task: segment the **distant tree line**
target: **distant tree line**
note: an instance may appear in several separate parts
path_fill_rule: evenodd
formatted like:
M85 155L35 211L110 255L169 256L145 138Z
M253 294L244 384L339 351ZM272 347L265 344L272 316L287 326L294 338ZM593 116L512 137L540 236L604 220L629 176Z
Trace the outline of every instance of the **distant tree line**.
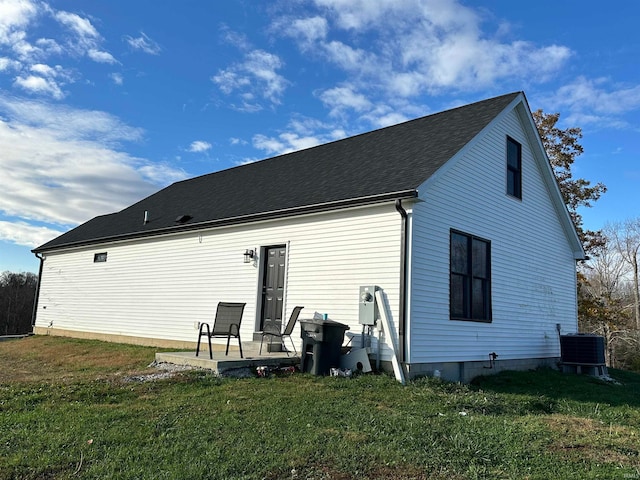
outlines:
M582 265L579 270L579 322L582 331L594 333L604 336L607 349L607 363L613 367L640 371L640 284L639 280L640 248L640 217L622 222L608 224L602 231L602 244L595 250L590 260Z
M578 332L599 334L605 338L607 363L610 367L640 371L640 218L608 225L600 231L584 230L582 217L577 210L581 207L591 207L606 191L606 186L601 183L591 184L589 180L572 177L572 166L579 155L583 153L583 147L579 144L583 134L579 127L560 129L557 125L560 114L547 114L540 110L533 112L533 117L566 205L589 259L578 264Z
M38 280L37 274L29 273L14 273L6 271L0 275L0 335L11 335L29 333L32 329L31 322L34 303Z

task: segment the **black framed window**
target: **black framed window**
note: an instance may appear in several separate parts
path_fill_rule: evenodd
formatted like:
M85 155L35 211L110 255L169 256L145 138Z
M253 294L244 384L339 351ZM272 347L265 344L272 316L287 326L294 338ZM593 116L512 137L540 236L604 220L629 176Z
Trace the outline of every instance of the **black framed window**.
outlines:
M490 242L468 234L451 230L450 235L450 320L463 320L487 322L491 322L491 283Z
M507 137L507 146L506 150L507 164L507 194L522 200L522 161L521 156L522 148L520 143L509 137Z
M100 253L95 253L94 256L94 263L99 263L106 262L107 260L107 252L104 252Z

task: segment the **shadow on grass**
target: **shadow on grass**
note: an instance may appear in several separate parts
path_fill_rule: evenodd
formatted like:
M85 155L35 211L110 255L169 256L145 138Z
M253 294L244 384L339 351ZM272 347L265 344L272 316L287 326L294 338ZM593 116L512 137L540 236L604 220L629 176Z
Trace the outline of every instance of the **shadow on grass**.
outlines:
M587 375L565 374L555 370L545 368L532 371L507 371L491 376L481 376L473 380L472 388L490 392L536 396L543 396L557 401L562 400L591 403L608 404L612 406L621 406L640 407L640 374L614 369L609 369L609 374L616 382L608 382L592 376Z

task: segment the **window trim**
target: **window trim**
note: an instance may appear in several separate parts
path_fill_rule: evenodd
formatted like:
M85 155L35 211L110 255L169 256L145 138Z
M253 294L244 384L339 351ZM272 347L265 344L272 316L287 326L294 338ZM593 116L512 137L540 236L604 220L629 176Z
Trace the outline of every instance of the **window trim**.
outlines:
M454 229L450 229L449 244L450 249L449 284L449 319L453 321L469 321L483 323L492 323L492 286L491 255L491 241L484 238ZM453 235L465 236L467 240L467 271L464 276L466 285L467 298L464 299L465 307L469 312L469 316L466 317L453 314L453 290L452 286L454 273L453 268L453 256L452 245ZM487 276L484 280L486 281L486 289L484 301L484 307L486 311L485 318L474 318L474 313L472 307L472 296L473 298L472 286L474 277L473 272L473 240L484 242L487 250L485 259ZM455 273L457 276L461 273Z
M505 153L506 165L506 192L508 196L522 200L522 144L511 137L507 135L506 140L506 149ZM509 146L511 143L517 147L517 167L510 166L509 157ZM509 178L510 174L514 174L514 191L513 193L509 191Z

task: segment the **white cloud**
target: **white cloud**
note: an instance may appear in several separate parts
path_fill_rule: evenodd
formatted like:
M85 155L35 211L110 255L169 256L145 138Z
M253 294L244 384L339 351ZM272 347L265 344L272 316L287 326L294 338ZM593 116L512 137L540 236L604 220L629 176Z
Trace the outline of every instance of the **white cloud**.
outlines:
M563 112L563 119L565 123L580 126L593 125L606 128L629 128L630 126L624 118L624 114L640 108L640 85L616 85L606 78L590 79L582 76L577 78L573 82L558 89L559 90L544 102Z
M153 40L149 37L143 32L140 32L141 36L136 38L129 36L124 37L125 41L135 50L139 50L145 53L153 55L158 55L162 50L158 43Z
M372 24L388 18L400 8L404 11L409 11L410 9L408 4L413 3L416 7L415 2L408 2L401 0L378 0L374 3L369 0L315 0L316 5L328 10L333 17L340 28L357 30ZM414 9L413 11L415 15L418 12Z
M333 139L322 136L302 136L294 132L284 132L275 137L268 137L262 134L255 134L252 140L253 146L269 155L279 155L308 148L325 143Z
M36 61L40 55L40 49L32 45L32 44L25 40L26 36L25 32L18 32L13 35L13 40L11 43L11 48L16 55L18 59L25 62Z
M351 86L342 86L326 90L319 94L319 98L324 104L330 108L330 115L335 116L339 114L346 109L349 109L358 112L362 112L371 108L371 102L362 94L354 91Z
M329 138L332 140L337 140L342 139L347 137L347 133L344 129L338 128L336 128L329 132Z
M116 85L123 85L124 81L123 75L119 73L111 73L109 76Z
M15 34L25 28L37 14L37 8L35 2L20 0L2 0L0 3L0 44L10 44L14 43L16 39Z
M223 24L220 29L223 41L243 51L247 51L251 49L251 45L249 41L245 35L235 31L231 30L228 26Z
M59 55L63 53L63 50L59 43L52 39L45 38L41 38L36 41L36 45L40 48L43 53L50 54L55 54Z
M389 111L388 107L382 105L365 115L364 118L367 118L371 124L378 128L394 125L404 122L412 118L398 111Z
M90 19L68 11L57 10L44 0L0 0L0 50L3 54L0 58L0 74L11 75L10 85L24 93L37 96L46 96L59 100L64 98L68 93L66 87L81 75L81 70L75 66L70 68L63 66L66 59L85 56L94 62L110 64L118 63L114 56L101 46L104 40ZM39 32L45 24L48 30L47 34L56 38L41 37ZM48 61L52 57L56 59L57 65L50 65Z
M5 71L11 69L18 70L21 66L20 62L15 61L9 58L4 57L0 57L0 72Z
M96 62L101 63L108 63L110 64L117 63L116 59L109 53L105 51L101 51L93 48L90 48L87 52L87 56Z
M379 71L384 68L384 63L379 59L375 53L367 51L361 48L355 48L343 42L334 40L321 43L319 51L323 52L330 60L345 71L357 74L359 73L372 74Z
M344 129L335 127L333 123L329 124L307 117L295 117L287 126L286 130L280 133L276 136L269 136L262 134L253 135L252 142L253 147L263 151L267 155L278 155L308 148L346 137L347 135Z
M44 64L35 64L30 67L31 71L44 76L48 76L55 77L56 75L56 70L48 65Z
M624 86L608 85L611 83L606 79L588 79L584 77L578 77L574 82L559 89L557 96L556 101L563 105L567 105L573 109L580 107L587 108L597 113L610 114L619 114L634 110L640 107L640 85L630 86Z
M28 41L27 29L44 14L51 11L47 4L28 0L0 0L0 45L7 45L6 52L15 54L14 60L27 63L34 62L52 53L61 53L60 48L55 41L42 38L36 40L35 45Z
M307 50L313 47L316 42L324 40L328 32L328 22L324 17L318 16L297 19L285 18L278 21L277 27L271 29L275 31L282 30L286 31L286 35L297 38L303 50Z
M33 248L43 244L64 233L64 231L50 228L43 226L37 226L31 225L25 222L12 222L0 220L0 241L7 241L14 244Z
M262 134L256 134L253 138L252 142L254 147L260 150L264 151L268 154L278 154L285 153L293 150L288 150L289 147L284 143L277 139L272 137L268 137Z
M32 127L51 133L58 140L86 140L91 141L97 139L104 143L111 145L124 141L137 141L142 139L143 133L142 129L129 126L123 123L117 118L105 112L93 110L81 110L61 105L54 106L45 103L20 99L12 99L0 96L0 111L4 111L15 123Z
M252 158L244 158L246 159L236 161L233 163L238 166L247 165L255 162L260 160L262 159Z
M96 215L116 211L151 193L161 186L186 177L184 172L165 164L157 164L141 158L134 157L113 147L119 142L139 138L140 130L123 125L118 119L102 112L78 110L39 102L21 101L0 96L0 148L2 152L3 187L0 191L0 213L17 219L24 224L10 233L4 224L2 236L16 242L35 244L41 240L23 239L15 232L24 231L35 238L37 231L32 221L44 222L46 227L57 231L56 225L72 226Z
M18 87L30 93L48 95L56 99L63 99L64 94L56 82L50 78L44 78L40 76L30 75L26 76L17 76L14 81L14 86Z
M167 163L151 163L145 161L143 164L137 167L137 171L141 174L143 179L157 185L163 186L186 179L187 174L182 170L174 167Z
M235 89L239 89L247 87L251 85L251 80L246 76L240 75L231 69L221 71L211 79L213 80L225 94L231 94Z
M54 14L54 18L74 32L75 32L77 36L83 39L99 39L100 35L92 24L87 18L83 18L76 14L64 11L59 11Z
M326 60L345 72L356 90L363 94L370 92L381 93L390 100L451 91L477 91L492 87L501 81L517 79L529 82L543 82L560 70L573 53L568 47L560 45L538 45L524 41L505 41L500 38L510 30L503 24L498 25L493 33L484 33L482 11L463 5L456 0L315 0L316 15L306 13L298 18L284 17L274 20L275 30L294 39L302 51ZM326 104L334 111L335 100L327 99Z
M113 55L100 48L103 39L89 19L80 16L74 13L63 11L58 11L53 13L54 18L62 25L75 34L75 42L69 41L66 46L69 51L79 55L86 55L92 60L98 63L107 63L112 64L117 62Z
M199 140L191 143L188 150L189 152L198 153L205 152L211 149L212 145L208 142Z
M221 70L210 79L218 86L223 93L230 94L237 91L243 103L241 109L249 111L258 111L261 107L256 97L262 98L274 104L278 104L289 82L276 71L283 67L283 63L277 55L261 50L252 50L244 55L243 61L236 63L225 69Z

